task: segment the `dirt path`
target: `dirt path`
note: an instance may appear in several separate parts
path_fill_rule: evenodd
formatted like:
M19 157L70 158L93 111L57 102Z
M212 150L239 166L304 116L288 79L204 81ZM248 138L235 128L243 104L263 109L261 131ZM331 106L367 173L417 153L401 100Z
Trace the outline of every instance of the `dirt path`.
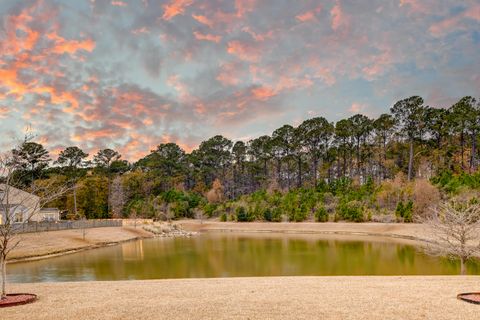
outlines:
M84 241L82 230L67 230L44 232L22 234L18 236L21 240L20 244L11 253L9 257L10 262L62 254L104 246L141 238L151 237L151 234L140 228L126 227L106 227L104 228L95 228L87 229Z
M478 319L480 312L480 305L473 305L455 299L457 293L475 290L480 291L480 276L460 277L451 276L419 277L399 277L297 277L235 278L101 282L14 284L9 288L17 292L33 292L39 294L39 301L32 304L8 309L0 309L0 319L16 320L21 319L158 319L381 319L449 319Z

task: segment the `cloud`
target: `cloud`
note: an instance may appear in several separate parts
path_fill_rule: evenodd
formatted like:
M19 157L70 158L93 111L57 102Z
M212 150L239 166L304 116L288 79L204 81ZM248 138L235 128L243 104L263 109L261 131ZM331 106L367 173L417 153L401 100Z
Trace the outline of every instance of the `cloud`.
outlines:
M249 43L236 40L228 42L227 51L229 54L237 56L241 60L252 62L256 62L260 60L261 56L261 52L259 48Z
M295 16L296 19L301 22L306 22L316 20L316 15L320 13L322 9L322 6L319 6L314 9L313 10L304 12Z
M213 21L208 18L207 17L202 15L198 15L192 14L192 17L198 22L211 28L213 27Z
M339 30L341 28L349 25L349 18L344 12L341 6L339 1L337 1L330 11L331 19L332 17L331 24L331 28L335 31Z
M207 34L203 34L199 32L195 31L194 30L194 35L197 40L203 40L218 43L221 41L222 37L218 35Z
M170 2L164 5L163 6L164 12L162 18L165 20L170 20L174 17L178 15L182 15L184 12L186 7L192 5L193 1L194 0L170 0Z
M113 6L126 7L127 5L128 4L122 1L111 1L111 3Z

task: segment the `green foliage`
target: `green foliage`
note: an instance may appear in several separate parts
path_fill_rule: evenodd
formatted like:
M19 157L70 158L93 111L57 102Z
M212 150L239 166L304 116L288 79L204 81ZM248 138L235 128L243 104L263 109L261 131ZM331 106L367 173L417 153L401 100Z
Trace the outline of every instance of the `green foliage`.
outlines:
M249 217L245 208L241 206L236 209L236 213L237 221L240 222L246 222L250 221Z
M206 203L203 209L207 217L209 217L209 218L213 216L215 211L216 210L218 205L214 203Z
M227 217L226 213L222 213L220 216L220 220L221 222L225 222L227 221Z
M405 203L405 204L401 201L398 203L395 212L396 216L403 219L404 222L412 222L413 220L413 202L410 200Z
M329 217L329 216L324 206L320 206L320 207L316 209L315 214L315 220L318 222L327 222Z
M336 217L337 220L344 220L349 221L360 222L364 221L364 205L360 201L355 200L347 202L345 201L341 202L337 208Z
M472 189L480 189L480 172L469 174L468 173L454 174L450 171L445 171L431 179L432 183L438 186L446 192L454 194L458 193L461 189L466 187Z

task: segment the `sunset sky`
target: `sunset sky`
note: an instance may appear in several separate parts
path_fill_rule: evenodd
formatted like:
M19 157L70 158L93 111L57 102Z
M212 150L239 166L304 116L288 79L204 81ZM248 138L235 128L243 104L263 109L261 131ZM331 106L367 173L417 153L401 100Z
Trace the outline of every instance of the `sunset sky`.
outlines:
M11 140L22 136L26 127L30 126L40 142L54 153L68 146L76 145L91 153L106 146L118 150L126 159L136 160L162 142L175 142L188 151L212 135L221 134L233 140L245 140L265 134L286 123L297 125L307 118L322 115L332 122L359 112L374 117L388 110L395 101L413 95L421 95L429 106L447 107L464 95L478 96L480 85L480 1L436 0L327 0L323 1L293 0L230 0L106 1L101 0L21 1L1 0L0 5L0 148L7 148Z

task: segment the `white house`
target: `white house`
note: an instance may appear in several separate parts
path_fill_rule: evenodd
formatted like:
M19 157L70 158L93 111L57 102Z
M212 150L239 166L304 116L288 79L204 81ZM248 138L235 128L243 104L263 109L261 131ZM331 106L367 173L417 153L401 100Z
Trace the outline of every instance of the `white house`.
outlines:
M59 221L59 213L58 209L50 208L40 210L40 197L16 188L5 184L0 184L0 225L6 220L6 214L8 213L13 222L19 222L34 221L38 222L47 220L48 221Z

